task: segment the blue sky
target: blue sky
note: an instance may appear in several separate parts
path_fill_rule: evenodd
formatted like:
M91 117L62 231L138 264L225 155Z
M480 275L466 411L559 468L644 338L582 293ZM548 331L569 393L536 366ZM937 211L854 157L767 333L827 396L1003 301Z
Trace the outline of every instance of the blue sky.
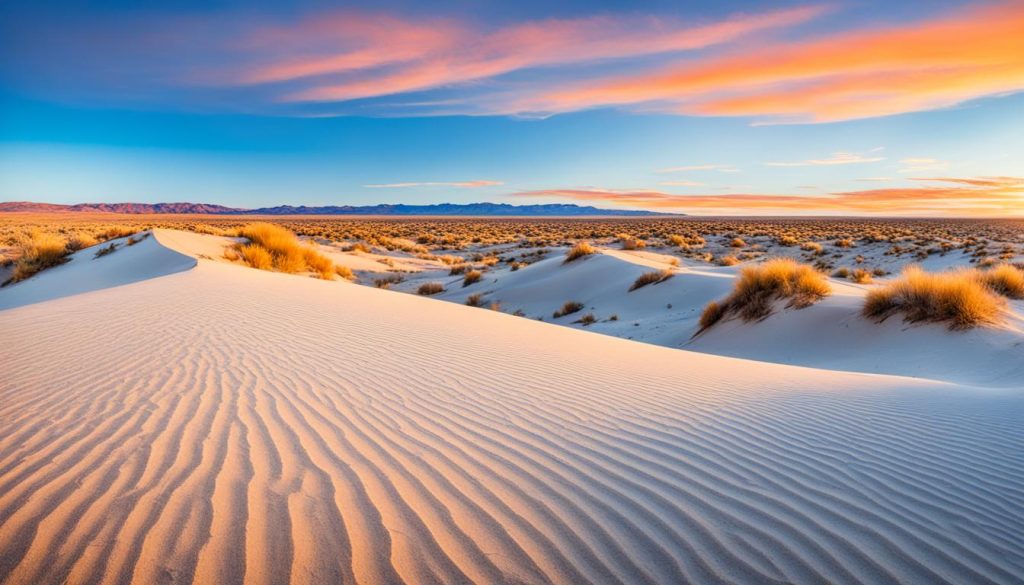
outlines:
M898 10L869 4L686 3L566 3L553 12L539 2L484 4L453 3L443 7L388 3L368 7L309 4L284 10L250 5L176 5L172 13L157 3L44 5L2 12L0 72L0 199L72 203L96 201L197 201L238 206L496 201L522 203L567 201L637 208L670 208L697 213L875 213L916 215L1020 213L1024 153L1024 56L1011 54L1024 12L1022 3L902 3ZM970 69L943 78L937 65L964 68L959 53L943 49L942 36L1010 39L968 53ZM846 58L852 49L878 47L877 56ZM761 85L748 86L746 79L771 71Z

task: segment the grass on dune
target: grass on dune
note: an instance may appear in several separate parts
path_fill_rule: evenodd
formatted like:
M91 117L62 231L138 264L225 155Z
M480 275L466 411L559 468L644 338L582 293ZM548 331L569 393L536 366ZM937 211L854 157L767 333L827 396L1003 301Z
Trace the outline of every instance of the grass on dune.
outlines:
M36 228L19 238L16 246L20 252L20 257L15 261L13 273L5 284L14 283L24 280L45 269L62 264L67 261L66 257L70 251L66 240L58 234L44 232Z
M1011 274L1005 270L985 272L969 269L961 269L938 273L929 273L916 266L906 268L900 277L868 292L862 311L865 317L881 320L900 312L908 322L948 322L950 329L959 330L997 323L1003 313L1005 302L1000 295L1002 290L1012 294L1022 292L1015 285L1024 286L1024 274ZM1018 272L1016 268L1007 267Z
M705 307L700 319L701 332L729 315L736 315L747 321L762 319L770 314L776 300L787 300L787 307L803 308L815 303L832 292L824 274L817 271L812 267L787 258L781 258L743 268L736 280L733 291L723 300L710 303Z
M664 270L660 270L648 272L641 275L636 279L629 289L630 292L648 285L661 283L671 278L675 274L670 270L666 269Z
M275 270L287 273L312 272L322 279L332 280L340 274L347 277L343 270L341 274L332 261L312 247L302 243L294 233L278 225L264 222L248 224L238 230L238 235L249 240L248 244L238 246L238 251L243 261L252 267L264 270Z
M565 257L564 263L572 262L580 258L594 254L597 250L587 242L579 242L572 247L567 253Z

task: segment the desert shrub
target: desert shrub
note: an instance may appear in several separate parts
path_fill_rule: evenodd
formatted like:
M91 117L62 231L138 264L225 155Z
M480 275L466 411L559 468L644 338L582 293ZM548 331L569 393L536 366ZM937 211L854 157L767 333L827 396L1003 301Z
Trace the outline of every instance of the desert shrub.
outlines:
M630 292L650 284L657 284L669 279L674 275L670 270L660 270L658 271L652 271L643 274L636 279L629 289Z
M110 227L101 232L99 236L101 240L107 240L116 239L134 234L138 230L134 228L126 226L113 226L115 227Z
M683 247L687 246L686 238L680 235L674 234L668 236L668 240L672 245L676 246Z
M856 268L849 275L849 280L858 284L866 284L871 283L873 279L871 272L862 268Z
M243 260L252 267L267 270L275 269L284 273L315 272L320 279L332 280L337 273L332 261L312 247L302 244L294 233L278 225L264 222L259 222L244 226L238 230L238 235L249 240L249 244L239 247ZM254 248L261 248L267 255L256 252ZM266 259L269 254L269 265Z
M808 241L801 245L802 250L810 252L815 255L823 253L823 248L821 244L812 241Z
M69 239L66 246L68 250L72 252L91 247L99 243L99 240L90 234L86 233L74 233Z
M742 238L736 237L729 242L729 246L735 248L739 248L746 247L747 244Z
M832 276L836 278L842 278L844 279L850 277L850 272L848 268L844 267L840 267L834 272Z
M468 268L468 264L460 264L456 265L452 265L448 275L460 275L465 273Z
M417 290L417 294L427 296L437 294L444 291L444 287L442 283L435 282L431 282L422 284Z
M237 261L241 258L240 253L238 248L234 247L228 247L223 250L222 256L229 261L233 262Z
M627 234L620 234L618 237L624 250L636 250L646 248L646 243L643 239L636 238Z
M948 322L951 329L964 329L997 322L1002 312L1004 302L982 282L976 271L963 269L939 273L928 273L915 266L906 268L899 278L868 292L862 311L866 317L882 320L895 313L903 313L906 320L910 322L930 321L937 322Z
M579 311L584 308L584 304L574 301L566 301L561 308L553 313L553 318L559 318Z
M22 235L16 242L16 248L20 253L19 259L15 260L13 273L5 284L22 281L45 269L62 264L67 261L66 257L70 251L64 238L56 234L44 232L34 228L27 234Z
M777 242L780 246L789 247L796 246L800 243L795 237L788 235L782 235L777 238Z
M305 266L311 271L316 273L321 278L325 280L333 280L337 274L334 264L331 260L314 249L309 247L305 247L302 249Z
M740 260L735 257L730 255L731 256L725 256L718 259L718 264L722 266L733 266L740 263Z
M347 280L354 281L356 280L356 277L352 270L348 266L340 265L336 265L334 269L337 276Z
M825 276L808 265L798 263L790 259L780 258L758 265L745 267L740 273L730 295L720 302L713 302L706 306L700 320L702 331L728 315L736 314L746 321L764 318L771 313L773 303L778 300L787 300L787 307L804 308L827 296L831 291Z
M401 276L396 274L392 274L385 277L374 279L374 286L377 288L388 289L392 284L396 284L400 283L405 279Z
M1012 265L1003 263L1005 264L1000 264L989 270L979 273L978 277L982 283L995 292L1003 296L1013 299L1024 299L1024 271Z
M465 273L463 280L463 287L466 287L475 283L481 280L482 276L481 272L477 270L472 270Z
M572 247L567 253L563 263L568 263L589 255L596 253L596 249L587 242L579 242Z
M598 321L597 320L593 313L587 313L573 323L581 324L585 326L588 326Z
M843 239L839 239L834 242L834 246L841 248L850 248L854 246L854 242L852 239L844 238Z
M273 267L273 259L270 252L264 248L256 244L246 244L238 248L238 253L243 261L251 267L263 270L271 270Z
M701 329L705 329L713 325L722 319L725 315L725 305L714 301L707 304L703 310L699 322Z
M94 254L94 258L99 258L110 254L114 252L118 249L118 244L114 243L110 243L109 245L99 248Z
M465 302L466 305L473 307L481 307L483 304L483 295L480 293L475 293L468 296Z

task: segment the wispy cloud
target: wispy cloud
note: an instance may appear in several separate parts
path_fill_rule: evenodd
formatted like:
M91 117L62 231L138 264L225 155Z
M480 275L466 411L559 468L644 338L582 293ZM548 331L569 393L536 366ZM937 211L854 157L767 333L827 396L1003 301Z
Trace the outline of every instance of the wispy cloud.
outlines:
M806 24L834 9L832 3L747 12L704 22L661 15L609 13L496 24L477 19L349 10L319 10L289 19L229 13L167 17L142 12L95 26L70 20L10 29L8 58L0 58L0 76L53 94L62 100L100 96L109 101L199 102L210 108L306 116L354 114L383 116L475 114L539 117L600 106L696 116L745 116L761 122L828 122L943 108L981 97L1024 91L1024 11L1019 0L1005 0L996 3L974 4L938 16L924 12L915 20L882 26L858 26L809 37Z
M558 189L521 192L515 195L526 197L541 197L617 204L631 207L736 213L832 213L884 215L1002 215L1007 214L1024 215L1024 177L981 177L977 178L941 178L916 180L939 184L916 187L900 188L885 188L814 195L761 194L680 195L653 190Z
M557 88L545 95L528 98L534 103L514 106L536 110L566 111L597 106L633 106L656 111L715 116L750 116L779 121L823 122L880 116L946 107L975 98L1024 90L1024 11L1019 0L1009 0L998 4L964 9L945 16L897 26L861 29L808 40L755 47L723 57L712 57L681 63L655 72L612 77L567 88Z
M844 152L836 152L831 157L824 159L814 159L791 162L770 162L762 163L766 166L777 167L827 166L851 164L870 163L885 160L884 157L866 157L861 154Z
M397 189L402 188L435 187L475 188L497 186L504 185L502 181L482 180L474 180L472 181L440 182L405 182L378 184L367 184L362 186L365 188Z
M701 165L675 166L657 170L656 172L664 174L671 173L689 172L714 170L721 172L737 172L738 170L735 166L723 164L703 164Z
M671 180L669 181L662 181L658 184L665 186L689 186L693 187L698 186L703 186L704 183L694 181L684 180Z
M899 161L904 167L898 170L901 173L916 173L923 172L944 170L949 167L949 162L930 158L919 158L904 158Z

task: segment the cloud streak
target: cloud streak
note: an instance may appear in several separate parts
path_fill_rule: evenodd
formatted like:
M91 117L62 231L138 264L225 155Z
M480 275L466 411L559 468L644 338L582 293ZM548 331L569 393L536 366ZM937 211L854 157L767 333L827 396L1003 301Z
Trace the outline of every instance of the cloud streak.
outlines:
M422 187L443 187L466 188L478 188L504 185L502 181L484 180L473 180L471 181L441 182L404 182L380 184L369 184L363 185L364 188L383 189L417 188Z
M946 107L976 98L1024 90L1024 10L1019 0L1012 0L906 25L853 31L805 41L752 47L737 54L682 63L650 73L609 78L568 88L560 88L512 107L538 110L569 111L598 106L629 106L664 112L710 116L751 116L773 121L826 122L881 116Z
M653 190L557 189L520 192L516 196L535 197L614 204L647 209L669 209L693 212L723 212L731 214L769 213L830 214L973 216L1024 215L1024 177L982 177L978 178L933 178L915 180L929 183L925 186L902 188L884 188L817 195L754 194L680 195Z
M762 163L766 166L777 167L828 166L878 162L884 160L884 157L867 157L856 153L838 152L826 159L814 159L792 162L770 162Z

